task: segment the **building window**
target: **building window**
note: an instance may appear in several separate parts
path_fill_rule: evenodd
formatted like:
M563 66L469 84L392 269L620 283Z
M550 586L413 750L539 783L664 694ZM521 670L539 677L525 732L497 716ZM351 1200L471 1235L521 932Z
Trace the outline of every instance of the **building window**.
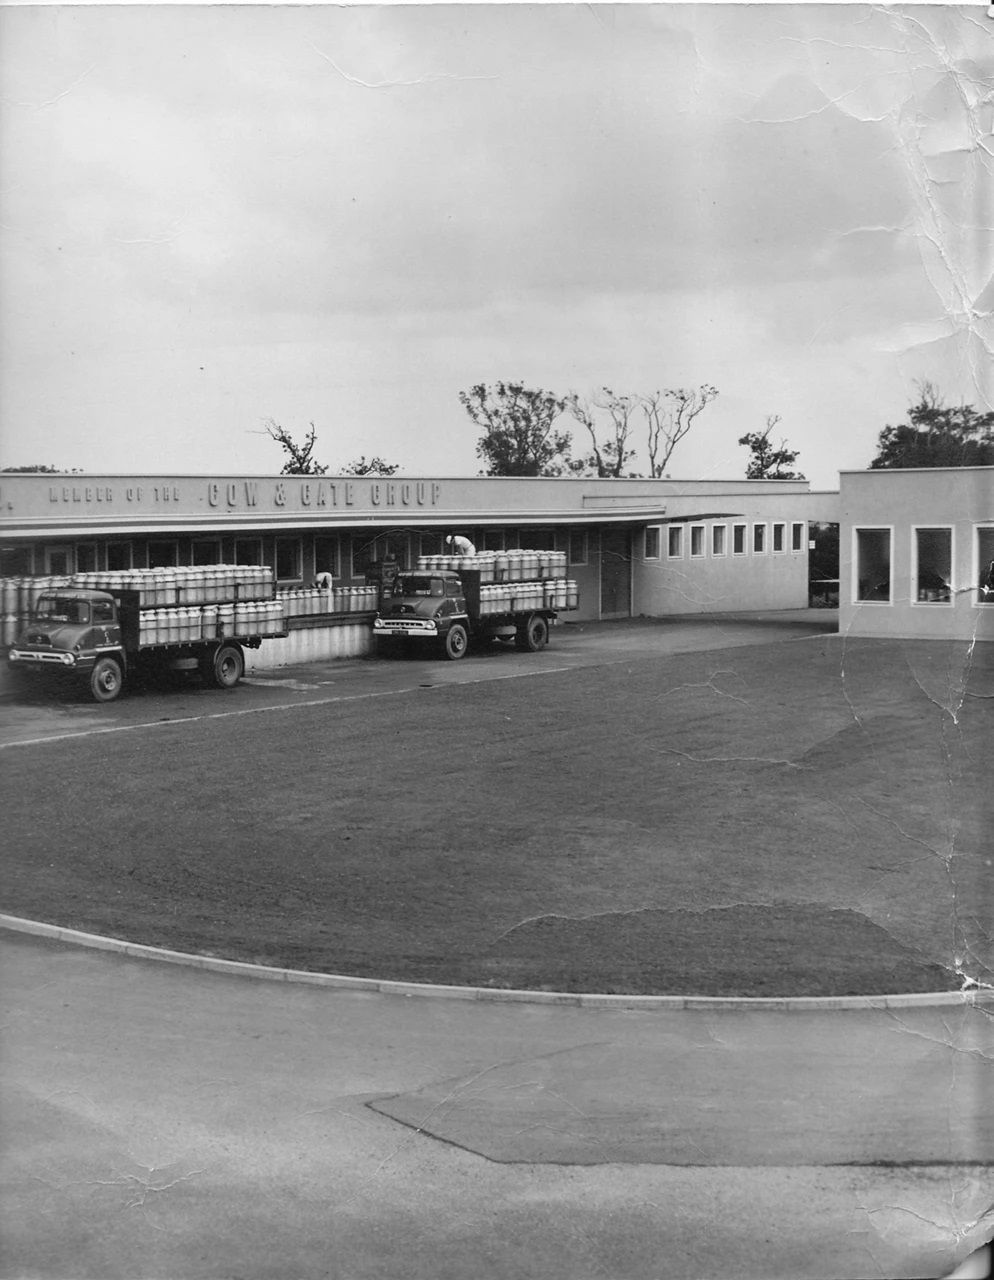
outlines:
M76 573L93 572L97 570L97 551L96 544L77 544L75 550Z
M976 529L976 547L978 570L977 604L994 607L994 526L981 526Z
M776 522L773 525L773 544L772 548L774 553L785 551L785 541L786 527L784 523Z
M712 528L712 555L716 557L723 557L726 553L726 540L727 530L725 525L714 525Z
M917 527L912 530L912 550L913 558L912 579L914 586L913 603L924 604L951 604L953 599L952 576L953 550L952 546L953 530L949 527Z
M529 550L555 550L555 529L549 525L537 528L528 528L521 530L520 543L521 548Z
M401 533L382 534L362 543L355 536L352 543L351 572L353 578L365 577L367 570L372 564L387 561L395 562L399 571L405 571L409 569L410 544L408 535Z
M588 561L588 536L586 531L571 531L569 536L568 559L570 565L585 565Z
M677 525L671 525L668 530L668 557L672 559L682 558L683 554L683 526Z
M704 539L705 527L702 525L692 525L690 528L690 554L692 558L704 556Z
M195 539L192 543L192 564L196 566L216 565L221 563L221 549L219 540L207 540Z
M792 522L792 533L791 550L798 553L804 549L804 534L805 526L803 522Z
M644 559L659 559L660 555L660 528L657 526L645 528Z
M148 563L148 568L163 568L174 567L178 565L178 541L149 541L147 549Z
M0 546L0 577L8 577L31 576L33 555L31 547L12 545Z
M733 524L733 555L744 555L746 552L746 536L747 526L744 524Z
M419 556L439 555L444 553L444 535L440 532L425 532L418 535ZM480 551L486 548L482 545L482 534L479 542L472 539Z
M234 558L236 564L262 566L264 563L261 539L236 539L234 546Z
M278 581L302 581L302 542L300 538L276 538L276 576Z
M315 575L327 572L337 579L340 575L340 543L337 535L316 535L314 539L314 567Z
M753 530L752 549L755 554L761 554L765 552L766 548L766 528L765 524L753 524Z
M891 603L891 549L892 533L889 528L858 528L854 530L855 550L854 560L855 570L856 602Z

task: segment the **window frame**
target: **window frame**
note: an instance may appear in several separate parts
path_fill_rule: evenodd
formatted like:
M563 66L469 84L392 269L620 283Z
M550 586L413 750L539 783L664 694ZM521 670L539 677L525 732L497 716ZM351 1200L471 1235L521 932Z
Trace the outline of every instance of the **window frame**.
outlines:
M662 526L658 525L646 526L643 532L643 559L648 560L656 561L661 559L662 547L662 537L661 539ZM655 542L655 550L651 552L649 546L651 534Z
M767 522L752 522L751 528L750 551L751 555L763 555L767 554ZM761 544L757 549L757 533L759 536L759 541Z
M980 599L980 573L982 564L980 554L980 537L981 531L990 531L994 536L994 523L987 521L982 521L972 525L972 563L971 586L971 599L972 607L978 609L994 609L994 593L989 600Z
M567 561L570 566L586 566L589 562L589 533L587 529L569 530L567 541ZM574 548L574 539L579 539L583 558L574 558L573 552ZM508 549L505 545L504 550Z
M850 562L853 567L850 594L852 604L862 607L893 607L894 601L894 561L895 529L893 525L852 525L851 554ZM888 564L888 599L882 600L859 599L860 563L858 553L859 541L858 536L860 532L874 532L887 533L889 549Z
M786 522L782 521L772 521L771 546L771 553L779 555L786 554L787 549L786 540L786 533L787 527ZM777 539L778 531L780 536L780 545L778 549L777 545Z
M277 583L294 583L303 582L303 540L301 536L276 536L274 550L274 571ZM281 575L279 571L281 554L286 551L287 547L295 548L294 557L296 573L289 575Z
M950 608L954 607L956 594L955 573L956 558L955 535L955 526L947 522L938 523L912 524L910 528L910 558L909 603L914 607L934 608L938 606ZM937 530L949 532L949 599L928 601L918 599L919 554L917 534L922 530Z
M746 556L748 553L748 523L733 522L732 529L732 556ZM742 545L740 549L736 547L737 536L740 532Z
M682 524L669 524L667 532L667 560L681 560L685 558L685 551L686 541L684 534L686 526ZM675 536L677 549L673 551L673 540Z
M690 535L688 540L689 554L689 558L693 560L706 558L707 552L706 525L702 523L691 523L689 526ZM700 550L695 552L694 548L695 534L699 534L700 540Z
M791 524L791 554L795 553L799 554L805 552L805 532L806 522L802 521L793 521Z
M727 524L721 523L716 523L711 526L710 550L713 558L725 558L728 554L727 550L728 540L728 528ZM721 544L720 549L717 544L717 534L721 534L720 540Z
M154 538L148 540L145 547L146 565L151 568L155 567L170 568L179 566L179 540ZM172 547L173 560L166 564L151 565L152 547Z

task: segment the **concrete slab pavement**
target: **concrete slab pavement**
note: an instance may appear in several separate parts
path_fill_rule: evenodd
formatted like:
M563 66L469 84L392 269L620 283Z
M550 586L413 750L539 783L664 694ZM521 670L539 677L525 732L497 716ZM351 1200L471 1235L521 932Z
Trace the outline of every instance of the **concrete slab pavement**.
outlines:
M991 1021L980 1008L814 1013L644 1012L422 1000L256 982L5 934L0 940L4 979L2 1274L13 1277L412 1277L625 1277L943 1275L990 1232L989 1121Z

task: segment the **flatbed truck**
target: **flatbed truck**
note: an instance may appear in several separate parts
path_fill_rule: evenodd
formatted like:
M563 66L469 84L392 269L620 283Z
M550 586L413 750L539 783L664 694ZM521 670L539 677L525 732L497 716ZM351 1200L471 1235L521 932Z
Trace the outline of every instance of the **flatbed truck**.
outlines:
M288 635L283 609L275 597L275 582L270 571L262 578L257 570L253 582L237 583L229 573L228 586L221 591L177 586L164 601L161 590L71 584L45 590L35 603L31 619L8 652L8 667L15 673L61 676L83 684L97 702L111 702L119 696L126 682L141 672L198 671L206 684L223 689L235 687L245 672L244 649L257 649L265 639Z
M547 645L551 627L560 611L579 607L575 583L553 578L502 583L484 582L481 570L469 568L454 570L428 568L397 575L373 624L373 635L379 645L414 645L437 649L451 661L463 658L472 642L513 641L520 650L535 652Z

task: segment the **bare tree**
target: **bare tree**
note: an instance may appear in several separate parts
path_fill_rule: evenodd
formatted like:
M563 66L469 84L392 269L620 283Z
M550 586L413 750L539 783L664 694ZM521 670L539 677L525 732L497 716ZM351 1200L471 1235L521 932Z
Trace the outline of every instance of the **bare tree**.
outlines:
M312 456L316 437L316 431L313 421L302 445L298 444L283 427L272 419L266 419L265 426L267 434L283 448L288 456L280 474L287 475L322 475L327 473L328 467L316 462Z
M608 387L602 387L599 392L587 401L573 391L566 398L566 404L573 417L586 429L591 439L592 453L585 458L572 464L574 470L591 470L600 478L624 476L624 467L635 455L635 450L626 447L633 428L632 418L639 403L639 397L618 394ZM607 415L606 434L603 443L599 440L599 415Z
M663 476L670 458L676 446L690 431L697 417L720 393L711 384L703 384L695 389L668 389L640 397L639 402L645 416L648 435L648 452L652 476L657 479Z

